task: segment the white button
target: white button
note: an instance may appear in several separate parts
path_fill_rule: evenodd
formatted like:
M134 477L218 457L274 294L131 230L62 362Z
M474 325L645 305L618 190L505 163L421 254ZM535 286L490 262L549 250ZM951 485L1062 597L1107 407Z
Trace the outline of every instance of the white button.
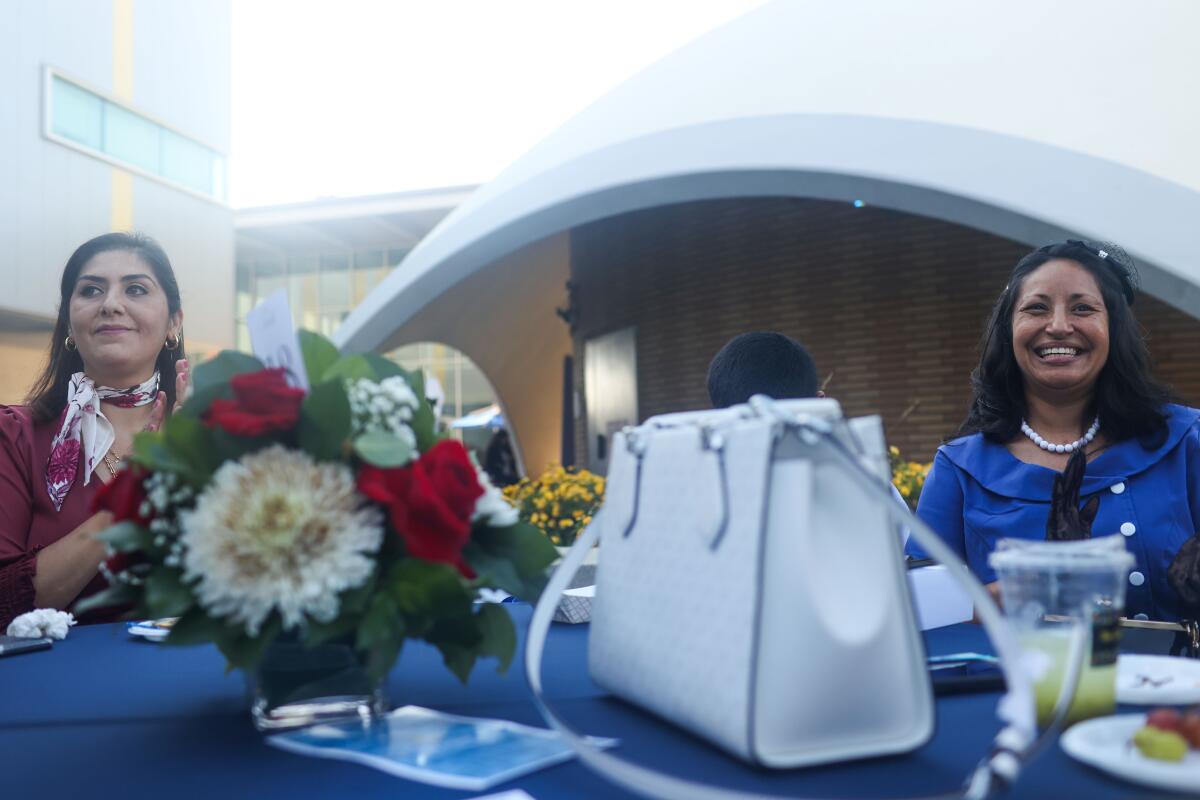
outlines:
M1112 493L1117 494L1122 494L1125 490L1125 484L1122 482L1118 482L1110 487Z
M1129 580L1133 586L1141 586L1145 582L1145 578L1144 574L1138 571L1134 571L1130 573Z
M1149 619L1148 615L1144 613L1139 613L1134 616L1134 620L1145 621Z
M1124 522L1120 527L1120 532L1126 537L1134 535L1136 531L1136 527L1133 523L1129 522Z

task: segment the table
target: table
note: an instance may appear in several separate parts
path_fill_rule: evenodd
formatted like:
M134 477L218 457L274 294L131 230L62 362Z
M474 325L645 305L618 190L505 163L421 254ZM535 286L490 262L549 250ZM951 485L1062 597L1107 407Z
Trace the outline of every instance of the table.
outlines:
M0 797L6 798L242 798L464 798L480 794L430 787L398 779L360 765L298 756L267 746L249 722L242 674L225 674L223 659L213 646L172 647L131 639L120 624L77 627L51 650L0 659ZM985 693L939 698L936 730L931 743L911 754L779 773L751 769L687 734L606 696L588 679L586 665L587 626L555 625L547 644L544 672L547 694L566 719L589 733L620 737L622 755L695 780L783 796L899 798L953 789L986 751L998 727L994 711L999 694ZM420 643L408 643L388 684L391 705L417 704L460 714L505 718L541 727L518 656L507 676L497 674L493 662L481 662L465 688L442 666L438 652ZM1055 745L1028 768L1018 785L1016 797L1144 798L1179 797L1121 783L1070 759ZM622 798L631 796L572 761L491 790L520 787L536 798ZM928 652L991 651L982 629L969 624L926 632ZM519 630L521 648L531 613L529 605L507 605Z

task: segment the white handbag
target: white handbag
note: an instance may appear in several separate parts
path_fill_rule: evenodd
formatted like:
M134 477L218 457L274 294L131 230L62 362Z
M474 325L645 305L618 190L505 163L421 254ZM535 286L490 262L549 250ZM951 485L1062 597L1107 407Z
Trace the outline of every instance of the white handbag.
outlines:
M969 789L976 797L1015 777L1034 740L1033 700L1028 676L1013 669L1016 645L986 593L935 535L889 495L885 444L879 417L843 420L836 401L825 399L777 402L761 397L731 409L659 416L614 437L604 507L555 572L535 611L525 649L528 676L542 715L573 744L584 761L626 787L655 797L727 798L745 795L669 777L606 753L562 723L543 700L540 671L541 651L559 595L593 543L601 541L589 645L589 669L595 682L613 694L681 726L746 761L768 767L794 767L909 751L929 740L934 726L933 700L919 631L912 610L897 524L908 525L920 544L968 586L1001 656L1010 692L999 710L1008 723L995 750L973 774Z

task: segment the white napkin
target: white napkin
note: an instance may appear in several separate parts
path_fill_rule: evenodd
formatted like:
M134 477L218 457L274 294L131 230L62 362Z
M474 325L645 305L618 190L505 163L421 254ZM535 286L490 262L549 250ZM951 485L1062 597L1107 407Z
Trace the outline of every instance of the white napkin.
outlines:
M44 637L59 640L65 639L70 626L76 625L76 621L71 613L46 608L36 610L19 615L8 626L7 635L22 638L40 638Z

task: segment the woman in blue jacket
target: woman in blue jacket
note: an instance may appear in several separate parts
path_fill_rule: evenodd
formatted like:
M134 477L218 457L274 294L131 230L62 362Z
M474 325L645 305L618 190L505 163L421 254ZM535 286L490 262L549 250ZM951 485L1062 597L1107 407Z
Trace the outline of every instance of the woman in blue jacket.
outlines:
M1135 295L1133 262L1115 247L1071 241L1040 248L1019 261L993 309L983 340L980 363L972 374L973 400L957 438L939 448L916 510L995 593L995 578L986 558L1002 537L1045 539L1053 482L1077 449L1088 458L1079 498L1100 497L1091 536L1121 535L1137 562L1127 581L1126 614L1142 619L1195 618L1195 594L1178 575L1192 572L1200 538L1192 541L1200 527L1200 411L1169 403L1169 393L1151 374L1147 349L1131 308ZM1169 580L1168 569L1183 547L1185 552Z

